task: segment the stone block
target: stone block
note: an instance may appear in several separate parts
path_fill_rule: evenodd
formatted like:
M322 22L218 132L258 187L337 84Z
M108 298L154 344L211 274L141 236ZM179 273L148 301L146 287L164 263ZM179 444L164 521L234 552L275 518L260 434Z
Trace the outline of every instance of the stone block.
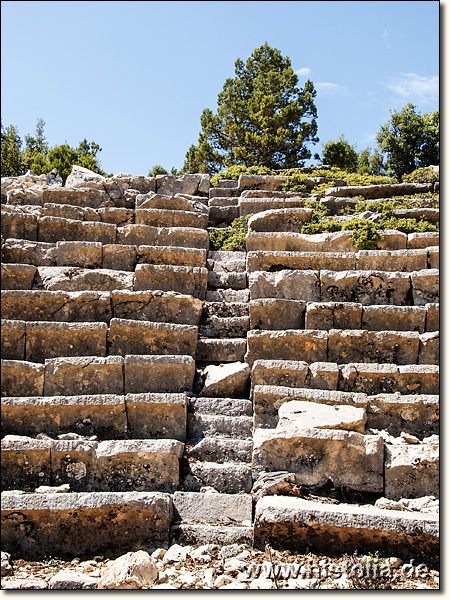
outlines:
M128 225L126 226L117 228L117 243L122 244L158 246L171 246L188 248L209 249L209 235L204 229L179 227L171 228L152 227L145 225Z
M229 463L223 464L219 464L211 462L199 462L191 461L188 466L188 470L184 477L183 486L185 492L199 492L204 486L213 487L218 493L236 494L249 493L252 488L252 476L251 467L247 465Z
M130 551L138 550L144 547L150 552L158 548L168 547L170 527L173 516L172 496L158 492L94 492L90 493L45 494L20 495L8 494L2 500L3 532L3 542L5 550L16 556L20 556L27 560L40 560L50 555L56 555L69 560L75 557L88 558L97 555L115 557ZM26 528L20 526L24 519L30 525ZM29 537L29 526L33 531L33 541Z
M207 196L210 188L210 175L206 174L185 174L181 176L167 175L156 175L156 192L159 194L165 194L172 195L179 194L196 195L198 194Z
M305 322L306 329L328 330L335 329L361 329L362 305L355 302L311 302L306 305Z
M206 268L202 267L193 267L166 265L137 264L135 272L134 290L139 291L152 290L173 291L184 294L192 295L201 299L205 298L206 291L208 280L208 272Z
M99 439L120 439L128 436L127 418L123 396L104 395L76 396L71 396L53 397L30 397L2 398L1 414L4 431L12 434L34 436L43 432L49 435L55 436L66 433L75 433L85 436L97 435Z
M235 338L223 339L216 339L199 339L198 342L195 358L197 362L215 363L243 361L247 348L247 343L246 339Z
M2 207L1 216L1 234L4 239L12 238L17 239L21 239L35 241L37 240L38 224L38 215L28 214L9 208Z
M252 438L253 418L249 416L236 416L196 413L194 414L188 413L188 438L191 440L199 440L205 437L222 437L243 440Z
M364 305L378 304L383 305L408 305L411 292L411 284L409 274L400 272L376 271L347 271L339 272L324 270L320 272L321 301L348 302L358 302Z
M255 214L248 220L248 230L259 232L293 232L300 233L303 226L312 216L313 210L309 208L279 208L281 209L269 210Z
M310 387L314 389L331 390L329 391L338 390L339 368L337 364L325 362L314 362L309 365L308 376L307 380Z
M425 330L426 316L427 312L425 308L420 307L402 306L377 305L373 306L364 306L362 312L362 323L361 328L373 331L393 330L400 331L417 331L422 334Z
M240 216L239 207L236 202L237 198L217 198L217 202L223 202L223 204L209 204L209 223L214 226L224 223L230 226L232 222ZM224 204L227 200L232 201L228 204ZM215 202L212 199L210 203Z
M12 360L25 360L25 353L26 325L25 321L18 320L1 319L1 354L2 358Z
M440 326L439 323L439 303L430 303L425 306L427 312L426 319L426 331L431 332L438 331Z
M328 361L340 364L355 362L360 362L402 364L417 364L419 352L419 334L414 332L348 330L330 330L328 334Z
M82 220L91 221L101 221L97 210L87 207L75 206L67 204L62 204L48 203L43 207L42 216L56 217L84 221Z
M128 208L120 207L102 207L97 210L99 216L101 221L107 223L112 223L118 227L127 225L135 222L135 217L134 210Z
M46 290L55 290L72 292L81 291L94 291L133 290L134 278L134 274L127 271L119 271L107 269L84 269L80 267L38 267L38 272L36 276L37 285Z
M425 232L423 233L414 233L408 234L407 243L407 248L415 249L422 248L427 248L431 246L439 246L439 232Z
M238 290L245 290L247 287L247 277L245 272L227 272L221 271L217 272L215 269L208 271L207 280L208 289L223 288Z
M211 291L207 290L205 298L207 302L217 302L240 303L248 303L250 298L248 289L244 290L217 289L216 289Z
M419 306L423 306L429 303L439 303L439 269L423 269L423 270L410 273L412 285L412 293L414 305Z
M243 527L227 525L228 526L183 523L178 525L172 525L171 530L171 539L175 542L184 546L189 545L202 545L211 543L223 545L224 546L232 544L245 544L252 547L253 541L253 527L249 526L243 526Z
M439 208L419 207L421 208L394 209L393 212L394 217L401 218L405 218L425 220L433 224L439 224L439 217L440 213Z
M79 187L75 188L68 186L66 181L66 186L62 187L49 187L43 190L43 203L65 204L82 207L99 208L112 204L109 200L105 191L101 189L95 189L88 187Z
M345 553L356 553L360 555L378 552L385 553L387 548L390 556L401 557L406 561L419 552L419 559L428 564L430 560L437 563L439 555L439 516L414 512L380 509L368 506L326 504L302 499L278 496L267 496L257 501L254 529L256 547L263 551L267 544L297 552L299 547L307 547L320 554L340 556Z
M44 381L44 365L25 361L1 359L1 396L39 396L43 395Z
M18 263L39 266L56 266L56 246L55 244L19 239L7 239L2 247L4 263Z
M439 394L439 365L425 365L404 365L398 367L397 383L398 391L405 394Z
M190 412L206 415L235 416L252 416L253 414L252 401L245 398L238 399L234 398L218 398L190 397Z
M263 232L251 232L246 235L246 243L247 251L298 252L357 252L356 248L352 245L350 239L353 232L345 231L333 233L323 233L311 235L298 233L287 232L283 233Z
M209 365L202 371L203 387L199 396L212 397L233 397L240 398L246 396L250 373L250 368L246 363L238 362L226 363L218 365Z
M251 366L254 360L259 359L282 360L308 360L308 362L323 362L327 360L327 332L311 330L286 330L284 331L249 331L247 339L248 345L248 351L246 360Z
M250 320L248 316L218 317L215 315L206 316L203 312L202 320L199 332L201 336L209 338L227 338L246 337L247 333L250 328Z
M252 497L247 494L207 494L191 492L182 492L178 491L173 494L174 514L174 521L188 523L201 523L231 525L241 524L252 520Z
M387 430L390 435L398 437L404 432L417 436L421 439L433 435L439 434L439 395L424 395L418 394L414 395L394 393L396 394L380 394L368 397L366 409L367 419L367 427L380 430Z
M271 330L290 329L303 329L305 325L305 311L306 303L302 301L281 299L277 298L265 298L250 301L250 325L251 329Z
M196 352L198 327L190 325L137 321L125 319L112 318L110 324L108 339L109 354L125 356L127 354L156 355L161 354L168 355L172 354L193 356Z
M394 196L409 195L432 192L432 184L426 183L422 184L418 183L400 183L398 184L379 184L364 186L348 186L328 188L325 193L325 197L331 196L340 197L347 197L362 196L367 199L390 198Z
M419 349L418 364L424 365L428 364L433 365L438 365L440 360L439 339L439 330L422 334L419 337Z
M368 394L391 393L405 391L398 388L398 380L399 366L391 364L365 363L349 363L339 367L339 390L347 392L355 392Z
M31 205L42 206L43 196L42 189L36 188L26 188L20 187L17 189L11 189L7 191L7 205Z
M373 270L401 272L408 272L415 271L427 268L427 251L424 249L409 249L407 250L360 250L356 256L356 270L364 270L368 271Z
M39 440L21 436L11 435L7 435L1 441L1 462L2 476L1 487L2 491L16 489L28 491L32 491L41 485L50 485L51 479L51 462L50 455L51 441L47 440Z
M102 263L102 268L107 269L125 271L134 271L137 263L137 247L128 245L116 244L107 244L103 246Z
M1 288L5 290L29 290L32 288L37 270L35 266L27 264L9 264L1 263Z
M143 393L139 394L127 394L125 398L129 433L131 437L140 439L157 438L162 438L178 440L182 442L186 441L187 421L187 398L185 394Z
M124 290L120 291L112 291L111 296L112 315L116 318L141 321L164 322L168 323L193 325L198 326L202 312L202 301L191 296L182 295L172 292L165 293L158 291L134 292Z
M271 190L269 191L280 190L281 186L286 179L284 176L262 175L256 175L240 174L238 181L238 188L241 190Z
M304 361L274 360L263 360L259 359L253 363L252 372L252 386L285 386L295 388L301 388L305 387L305 383L308 375L308 364Z
M429 247L427 250L428 258L428 262L427 267L431 269L439 269L439 247ZM421 267L424 268L426 267ZM417 270L419 269L414 269Z
M161 265L169 265L199 267L205 267L207 253L206 249L194 248L187 248L171 246L149 246L143 245L138 247L138 263Z
M191 212L180 210L152 208L140 208L135 211L136 224L152 226L153 227L189 227L206 229L208 225L208 213Z
M382 251L385 250L393 251L407 249L407 234L404 233L397 230L381 230L380 232L383 238L382 240L377 243L377 249Z
M169 211L185 211L194 213L198 213L201 215L208 215L208 208L204 203L204 199L191 199L185 195L168 195L152 193L145 194L140 194L136 196L136 209L159 209Z
M87 356L83 357L75 356L49 359L45 360L45 375L44 396L82 395L113 394L124 394L124 362L122 357L110 356L104 358L95 356Z
M288 198L276 197L255 197L257 196L247 197L241 196L239 199L239 216L243 217L244 216L256 214L270 210L285 209L304 208L305 203L305 199L300 197L292 197Z
M418 498L429 495L439 498L439 444L421 443L423 444L385 444L385 484L384 497L394 500L399 500L403 498Z
M124 365L125 383L125 393L138 394L147 392L174 393L188 391L192 391L193 382L195 373L195 362L191 356L160 356L156 355L150 356L131 355L125 357Z
M342 405L336 404L332 406L324 404L299 400L292 400L282 404L278 411L279 419L276 430L303 430L318 429L354 431L361 433L365 432L366 415L364 409L346 404Z
M87 221L81 221L52 217L42 217L39 221L38 241L50 243L60 241L89 241L100 242L103 244L108 244L115 243L116 239L116 226L112 224L99 222Z
M227 438L203 438L187 453L189 458L192 458L198 461L213 461L216 463L251 463L251 457L253 445L252 440L244 440L240 441L235 439Z
M352 270L356 269L356 254L352 252L304 252L266 251L262 250L260 251L251 251L247 253L247 269L248 273L256 271L277 271L285 269L307 270L308 269L319 271L324 269L329 270Z
M57 251L57 266L70 266L90 268L98 268L102 267L102 244L99 242L62 241L56 243Z
M297 270L283 270L272 273L270 272L254 272L249 275L249 282L250 296L252 300L263 298L279 298L289 300L314 301L320 301L320 285L319 272L308 270L301 271Z
M26 360L34 362L43 362L48 358L82 356L106 356L106 340L108 327L106 323L95 322L73 323L31 321L26 323L26 333L25 356Z

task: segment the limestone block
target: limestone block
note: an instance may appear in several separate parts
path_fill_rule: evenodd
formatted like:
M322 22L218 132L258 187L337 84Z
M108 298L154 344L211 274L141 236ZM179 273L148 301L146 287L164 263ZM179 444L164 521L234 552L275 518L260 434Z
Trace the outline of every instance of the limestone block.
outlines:
M239 197L241 190L234 188L210 188L209 195L209 199L214 199L218 198L231 197L235 198Z
M81 221L52 217L42 217L39 221L38 241L45 242L70 241L93 241L105 244L115 243L117 227L114 224L90 221Z
M252 300L262 298L278 298L290 300L313 301L320 301L320 286L319 273L314 271L281 270L273 273L269 272L254 272L249 275L249 282L250 296Z
M43 198L43 193L42 189L37 188L24 188L12 189L7 192L7 205L35 205L42 206Z
M389 250L393 251L407 249L407 234L404 233L397 230L381 230L380 232L383 237L383 239L377 243L377 249L382 251L385 250Z
M2 423L5 431L12 434L34 436L42 432L54 436L65 433L74 432L86 436L96 435L100 439L119 439L127 436L127 418L123 396L104 395L78 396L70 396L53 397L30 397L2 398L2 405L1 409Z
M228 288L236 290L243 290L247 288L247 277L245 272L231 272L217 271L215 267L214 270L208 270L207 281L208 289L221 288Z
M408 234L407 244L407 248L415 249L420 248L427 248L431 246L439 246L439 232L425 232L423 233L414 233Z
M100 221L99 213L94 209L88 207L74 206L67 204L60 204L48 203L43 207L42 216L56 217L84 221Z
M217 463L250 463L253 445L252 441L248 440L239 440L223 438L203 438L188 452L188 456L200 461L214 461Z
M303 301L274 298L264 298L250 301L250 325L251 329L271 330L290 329L302 329L305 325L305 311L306 303Z
M393 437L399 437L402 431L422 438L439 433L439 395L406 395L397 394L380 394L368 397L366 409L367 417L367 427L380 430L386 429Z
M170 195L181 194L195 195L198 194L207 196L210 188L210 175L206 174L184 174L183 176L165 175L156 175L156 192L159 194L166 194Z
M111 318L108 340L109 354L123 355L130 354L162 354L167 355L178 354L194 356L196 350L198 329L196 326L165 323L148 322Z
M282 176L264 175L256 175L240 174L238 181L238 188L241 190L252 190L256 189L269 190L271 191L280 189L282 184L286 179L286 178Z
M373 331L394 330L398 331L417 331L422 334L425 330L426 315L427 313L426 308L406 306L372 305L374 306L364 306L362 312L362 323L361 328Z
M74 206L89 207L94 209L112 205L105 191L101 189L94 189L89 187L75 186L70 182L63 187L51 187L43 189L43 201L44 207L47 203L60 204L66 204Z
M245 303L249 302L249 289L243 290L217 289L215 290L207 291L206 294L206 298L205 298L207 302L218 302L241 303Z
M125 194L130 191L138 192L141 194L155 193L156 189L156 178L152 177L138 176L129 174L119 173L112 177L111 179L119 184L124 191Z
M364 186L349 186L328 188L325 193L325 197L331 196L336 197L342 197L362 196L366 199L389 198L394 196L409 195L420 193L426 193L432 191L432 184L427 183L423 184L417 183L401 183L397 184L384 184Z
M250 495L246 494L204 494L192 492L182 492L178 491L173 494L174 514L174 518L175 522L199 523L220 524L240 524L244 522L252 520L252 499Z
M360 362L402 364L417 364L419 352L419 334L414 332L348 330L330 330L328 334L328 361L340 364L352 362Z
M414 305L419 306L423 306L429 303L439 303L439 269L424 269L420 271L411 272L412 292Z
M191 356L160 356L156 355L150 356L133 355L125 357L124 365L125 383L125 393L138 394L148 392L173 393L188 391L192 391L193 382L195 373L195 363Z
M306 252L357 252L350 240L352 232L344 231L333 233L323 233L311 235L298 233L287 232L283 233L263 232L251 232L246 235L246 243L247 251Z
M123 357L109 356L105 358L95 356L77 357L68 357L48 359L45 362L45 375L44 396L116 394L124 394Z
M1 234L4 239L10 238L30 240L33 241L37 240L38 220L39 222L38 215L27 214L8 208L2 206L1 215Z
M27 264L11 264L1 263L1 288L7 290L19 290L21 289L28 290L32 288L37 269L35 266Z
M57 266L68 266L98 268L102 267L102 244L99 242L94 242L65 241L56 243L57 251Z
M36 364L31 362L1 359L1 396L39 396L43 395L44 381L44 366L40 364Z
M415 271L427 268L427 251L424 249L409 249L407 250L360 250L356 256L356 270L376 270L385 271L408 272Z
M311 330L287 330L285 331L249 331L247 339L248 345L248 357L246 361L252 366L254 360L259 359L294 360L308 360L308 362L327 361L327 332Z
M320 206L326 208L329 214L336 215L343 209L351 208L355 209L357 205L360 200L352 198L344 197L339 197L327 196L319 200Z
M398 218L407 218L422 219L434 224L439 223L439 214L440 212L438 208L420 207L421 208L393 209L393 215Z
M208 486L214 488L218 493L236 494L249 493L252 488L252 476L251 467L247 465L230 463L220 464L201 461L203 462L189 462L188 471L183 480L183 487L185 492L199 492L203 487Z
M62 569L50 578L48 582L48 589L53 590L75 590L94 589L98 589L99 578L86 575L67 569Z
M338 329L361 329L362 305L355 302L311 302L306 305L305 322L306 329L330 330L335 328Z
M236 362L231 362L218 365L209 365L203 370L204 384L200 395L207 397L236 397L238 398L245 397L250 375L250 368L246 363Z
M36 242L20 239L7 239L3 245L3 257L5 263L18 263L39 266L56 266L56 245L50 243Z
M57 486L69 483L71 491L104 491L95 486L95 478L97 474L98 476L95 451L99 442L82 439L59 439L51 441L51 479Z
M300 429L309 429L313 428L324 429L333 429L359 432L364 434L366 420L365 409L347 405L329 405L312 402L295 400L291 400L282 404L278 410L279 416L279 420L277 426L277 430L293 427Z
M154 581L158 578L158 572L156 564L154 560L147 552L141 550L137 552L125 554L106 566L102 571L102 575L98 585L98 589L134 589L149 588Z
M245 544L252 547L253 541L253 527L249 526L233 526L229 525L225 526L216 525L196 524L182 523L178 525L172 525L171 530L171 539L175 542L184 545L200 545L212 543L226 546L232 544Z
M208 261L213 261L213 266L215 266L217 270L228 272L228 271L245 272L246 253L241 251L225 251L208 251Z
M140 194L136 196L136 209L155 209L193 212L208 216L208 207L203 203L203 199L190 199L186 196L180 195L170 195L158 194L150 192L146 194Z
M200 300L191 296L182 295L172 292L149 291L145 292L134 292L123 290L121 291L112 291L111 296L112 315L116 318L143 321L150 321L154 322L158 321L176 324L185 324L198 326L200 319L203 304Z
M314 362L309 365L308 378L309 386L315 389L320 389L333 391L334 390L338 390L339 368L335 363L321 362ZM285 384L276 384L279 385L287 385Z
M190 411L194 413L200 413L204 415L238 416L252 416L253 414L252 401L247 399L225 398L219 398L191 397L189 402L190 406Z
M223 223L229 225L240 216L239 207L237 203L237 198L218 198L210 200L209 209L209 223L214 226ZM217 204L211 204L216 201L217 201Z
M142 209L140 208L135 211L136 224L152 226L153 227L189 227L206 229L208 225L208 214L198 212L194 213L189 211L181 210L166 210L155 208L154 209L146 208Z
M262 250L260 251L251 251L247 253L247 271L250 273L256 271L270 271L286 269L292 269L303 270L310 269L318 271L323 269L330 270L354 270L356 267L356 254L351 252L301 252L269 251Z
M406 390L398 388L398 380L399 366L391 364L365 363L349 363L339 367L339 390L350 392L354 391L359 393L372 394L402 392Z
M424 364L422 365L406 365L398 367L397 384L399 392L406 394L439 394L439 365L432 365Z
M25 353L26 325L25 321L17 320L1 319L1 354L2 358L12 360L25 360Z
M186 438L187 418L187 398L185 394L143 393L139 394L127 394L125 398L130 437L141 439L156 438L162 438L178 440L184 442Z
M408 305L411 291L411 284L409 274L400 272L376 271L347 271L339 272L324 270L320 272L321 301L354 302L358 302L364 305L378 304L383 305Z
M204 362L208 363L221 362L232 362L243 361L245 353L247 349L247 341L244 339L228 338L230 339L199 339L198 342L195 358L197 362Z
M239 199L239 216L246 216L272 210L291 208L303 208L306 200L299 196L299 197L286 198L276 197L247 197L241 196Z
M354 490L381 493L383 489L383 441L381 436L363 434L351 431L310 428L305 430L294 421L288 424L280 425L274 430L257 429L254 434L253 470L286 471L296 474L297 485L313 485L330 476L335 486L342 485Z
M135 219L134 210L128 208L120 207L105 207L97 209L98 214L101 221L107 223L111 223L117 226L123 226L134 223Z
M1 448L2 490L15 489L30 491L41 485L50 485L51 471L50 453L51 443L49 440L39 440L21 436L11 435L6 435L1 441Z
M188 438L191 440L198 440L204 437L222 437L238 439L252 439L253 418L249 416L235 416L207 414L198 413L194 414L188 413Z
M440 326L439 323L439 303L430 303L425 306L427 312L426 321L426 331L429 332L438 331Z
M137 291L152 290L173 291L184 294L192 295L201 299L205 297L208 279L208 272L206 268L202 267L192 267L165 265L138 264L135 271L134 290Z
M111 298L109 292L72 292L37 290L13 290L1 292L2 304L2 315L9 319L16 319L23 318L34 321L50 321L80 322L90 321L109 321L111 317Z
M384 496L395 501L404 498L417 498L432 494L439 499L439 446L434 444L385 444L385 487Z
M439 331L434 331L432 332L428 332L420 335L419 340L419 351L418 364L423 365L429 364L432 365L438 365L440 357L439 342Z
M439 247L429 247L427 250L428 258L428 262L427 266L431 269L439 269ZM426 267L421 267L424 268Z
M227 338L246 337L247 333L250 328L250 320L248 316L224 317L218 317L214 315L206 317L203 313L202 322L199 332L201 336L212 338Z
M317 553L331 553L335 556L355 552L359 555L384 551L388 547L391 555L402 558L406 561L419 550L420 560L425 562L438 560L439 552L439 521L437 515L428 515L414 512L380 509L369 506L360 506L348 504L335 505L282 496L266 496L257 502L255 518L255 546L262 550L269 544L296 551L299 546L307 546Z
M54 358L64 356L106 356L106 340L108 327L106 323L95 322L69 323L34 321L26 322L26 335L25 356L26 360L36 362L44 362L46 358Z
M258 359L253 363L252 372L252 386L286 386L296 388L303 388L308 374L308 364L304 361L274 360L264 360Z
M125 271L134 271L137 263L137 247L135 246L118 244L107 244L103 246L102 263L102 268L107 269Z
M154 264L159 265L172 265L198 267L205 267L207 250L206 249L177 247L173 246L149 246L143 245L138 247L138 263Z
M248 230L260 232L262 231L281 232L295 232L300 233L304 223L310 220L313 210L309 208L281 208L257 213L251 217L248 222Z
M83 558L95 555L108 555L113 557L144 547L150 551L162 547L168 547L170 527L173 515L171 495L158 492L94 492L90 493L7 495L2 499L4 533L2 542L6 551L14 555L20 555L26 560L40 560L52 554L71 560L75 556ZM18 525L24 518L33 529L33 542L30 543L28 531ZM110 548L115 548L112 556Z
M80 267L38 267L38 272L36 276L38 285L46 290L56 290L72 292L81 291L92 291L133 290L134 274L127 271L122 271L106 269L84 269Z
M204 229L180 227L171 228L157 227L153 227L145 225L129 225L117 228L117 243L122 244L160 246L170 246L190 248L209 249L209 235Z

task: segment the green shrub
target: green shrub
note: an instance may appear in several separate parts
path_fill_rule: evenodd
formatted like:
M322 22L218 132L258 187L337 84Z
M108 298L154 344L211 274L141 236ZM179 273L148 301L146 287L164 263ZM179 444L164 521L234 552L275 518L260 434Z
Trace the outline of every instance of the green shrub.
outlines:
M339 231L341 230L341 224L331 217L327 215L326 209L320 208L316 208L313 212L309 221L304 224L301 230L301 233L306 234L329 233Z
M233 179L237 180L241 174L260 175L272 175L277 174L266 167L257 167L259 166L246 167L243 165L234 165L227 167L226 171L223 171L211 177L211 184L214 188L219 186L219 180L224 179Z
M439 232L439 226L432 223L422 218L421 219L409 218L400 218L393 215L389 216L384 214L383 217L376 223L380 229L392 229L400 231L404 233L414 233L435 232Z
M355 217L342 224L342 230L352 230L353 232L350 241L357 248L363 250L375 250L379 241L383 240L383 236L378 232L376 223L366 219L360 219Z
M329 170L323 169L319 169L310 174L292 171L289 172L290 177L282 184L282 189L286 191L305 192L310 191L305 184L306 178L317 177L326 177L332 180L331 182L318 184L311 190L312 193L323 195L326 189L337 186L337 180L344 180L350 186L360 186L377 185L394 182L391 178L384 176L361 174L346 171L333 167Z
M234 220L229 228L219 229L214 229L210 231L210 242L212 250L241 251L246 251L246 237L248 226L248 220L253 215L246 215L248 216L238 218Z
M436 171L430 167L423 167L415 170L411 173L403 175L402 180L403 182L412 183L433 183L439 180L439 171Z

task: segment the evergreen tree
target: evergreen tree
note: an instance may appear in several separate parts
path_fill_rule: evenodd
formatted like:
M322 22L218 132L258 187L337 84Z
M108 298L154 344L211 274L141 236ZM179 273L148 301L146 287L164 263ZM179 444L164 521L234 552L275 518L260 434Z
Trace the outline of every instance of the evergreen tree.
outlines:
M358 154L354 148L346 139L342 134L337 141L330 140L325 143L322 155L323 164L333 166L349 172L356 172L358 168Z
M26 170L21 149L22 147L22 141L16 126L10 125L5 129L1 123L1 177L12 177L24 174Z

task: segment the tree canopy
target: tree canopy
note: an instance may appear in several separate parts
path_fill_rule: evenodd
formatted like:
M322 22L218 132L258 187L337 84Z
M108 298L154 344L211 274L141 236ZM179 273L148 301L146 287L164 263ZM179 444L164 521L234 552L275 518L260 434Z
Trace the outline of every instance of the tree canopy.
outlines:
M275 169L293 168L303 165L305 160L312 157L307 144L317 142L317 112L314 100L316 93L312 82L308 79L303 88L298 88L298 78L292 68L290 59L281 55L280 51L266 44L256 49L245 63L239 58L235 64L235 77L227 79L218 97L217 114L207 108L201 115L201 130L197 144L189 148L183 170L187 172L205 172L213 174L230 165L259 166Z
M324 149L322 153L322 160L324 164L332 166L351 172L356 172L358 168L358 153L346 138L342 134L337 141L329 140L324 145Z

